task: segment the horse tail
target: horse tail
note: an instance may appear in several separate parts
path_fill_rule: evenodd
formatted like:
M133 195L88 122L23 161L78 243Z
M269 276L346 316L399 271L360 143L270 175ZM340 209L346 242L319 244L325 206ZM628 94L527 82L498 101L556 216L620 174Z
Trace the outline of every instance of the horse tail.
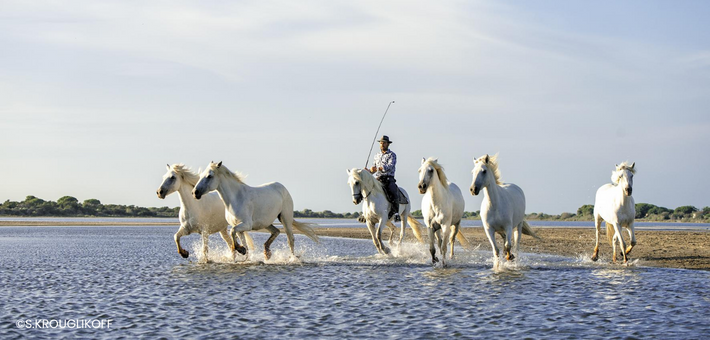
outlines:
M613 225L605 221L606 227L606 232L608 239L609 243L613 248L613 239L615 232Z
M542 239L538 236L527 222L528 221L522 221L522 233L533 237L536 239L540 240Z
M312 223L304 223L293 220L293 227L314 241L314 242L319 243L319 239L315 232L316 231L312 228L318 224Z
M244 232L244 234L248 249L255 249L255 247L253 239L249 233L248 232Z
M421 234L421 230L425 227L422 224L410 215L408 215L407 218L408 223L412 229L413 233L416 238L420 243L424 243L424 241Z
M459 242L463 248L470 250L474 248L472 246L471 244L464 235L459 225L459 230L456 236L456 238Z

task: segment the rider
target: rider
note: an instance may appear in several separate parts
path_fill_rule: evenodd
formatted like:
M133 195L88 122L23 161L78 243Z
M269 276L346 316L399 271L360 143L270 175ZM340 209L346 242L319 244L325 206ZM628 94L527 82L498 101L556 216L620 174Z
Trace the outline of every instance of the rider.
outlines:
M394 177L397 158L395 153L389 150L389 146L392 142L387 135L383 135L381 139L377 141L380 143L381 153L377 153L374 158L374 164L369 171L382 183L386 198L390 203L390 210L388 215L388 219L397 214L399 206L398 199L398 187Z

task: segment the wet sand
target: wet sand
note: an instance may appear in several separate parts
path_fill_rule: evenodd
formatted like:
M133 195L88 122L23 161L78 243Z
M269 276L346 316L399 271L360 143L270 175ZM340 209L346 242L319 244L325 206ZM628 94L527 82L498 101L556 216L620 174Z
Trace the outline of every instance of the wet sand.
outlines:
M638 265L647 266L705 270L710 270L710 232L698 231L677 231L635 230L637 244L629 255L629 262L638 259ZM540 241L524 234L522 238L520 252L551 254L572 257L591 257L595 243L595 235L594 228L532 227L541 239ZM370 235L366 227L361 228L317 228L317 234L323 236L345 237L370 239ZM491 250L490 244L481 227L467 227L462 231L473 247L480 246L480 250ZM612 256L612 249L608 242L604 229L602 229L600 244L599 261L611 262ZM407 241L416 241L411 231L407 229ZM389 231L383 230L383 238L388 239ZM497 241L500 248L502 239L497 235ZM625 238L629 235L624 232Z
M710 232L700 231L676 231L636 230L637 245L629 255L630 262L638 259L638 265L648 266L706 270L710 270ZM551 254L572 257L591 257L595 242L594 228L532 227L541 239L541 241L523 234L520 248L522 252ZM36 221L0 221L0 226L68 226L87 225L91 226L144 225L173 225L178 226L173 222L133 222L128 220L124 222L88 222L66 221L58 222ZM316 233L320 236L325 236L370 239L370 234L364 225L360 228L344 228L316 227ZM463 232L473 247L490 251L490 245L481 227L465 227ZM603 227L600 245L600 261L611 262L612 250L607 240ZM408 229L406 241L412 242L416 241L410 229ZM385 229L382 236L388 240L389 232ZM499 247L502 243L499 236L497 240ZM624 232L627 241L628 234Z

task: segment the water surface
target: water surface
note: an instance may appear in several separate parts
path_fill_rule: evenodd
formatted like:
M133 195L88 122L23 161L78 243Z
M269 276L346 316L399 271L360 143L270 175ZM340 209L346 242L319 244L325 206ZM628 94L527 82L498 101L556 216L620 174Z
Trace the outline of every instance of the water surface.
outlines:
M686 339L710 337L710 272L592 263L584 259L522 253L517 264L494 270L489 251L458 251L458 257L445 269L430 266L427 250L421 245L405 244L394 258L375 255L371 241L323 237L320 246L299 235L295 241L300 260L290 259L283 234L274 245L274 259L264 262L260 250L266 234L254 233L259 248L248 261L234 263L229 257L223 241L214 234L211 240L210 264L200 252L200 240L196 234L183 239L183 244L193 255L186 261L177 254L172 237L177 228L166 226L138 227L0 227L0 303L0 338L30 337L35 338L79 337L94 338L221 338L228 337L251 338L388 339L493 337L562 339L643 338ZM16 320L39 319L112 319L109 329L18 329Z

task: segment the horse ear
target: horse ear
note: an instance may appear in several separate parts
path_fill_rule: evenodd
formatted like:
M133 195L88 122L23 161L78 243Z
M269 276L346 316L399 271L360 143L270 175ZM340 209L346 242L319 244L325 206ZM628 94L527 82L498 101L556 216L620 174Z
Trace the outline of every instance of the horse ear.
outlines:
M438 162L438 158L435 158L434 161L437 162Z
M473 163L475 164L477 160L475 156L473 158Z
M217 168L221 167L222 163L222 161L221 161L217 164Z
M170 165L168 164L166 164L167 169L170 170L171 170Z
M421 164L423 164L427 161L426 160L423 156Z
M635 163L634 161L630 167L632 169L634 169L635 165Z
M350 175L351 174L351 170L350 169L346 169L347 174Z
M487 153L485 156L484 163L488 163L490 159L489 155Z

